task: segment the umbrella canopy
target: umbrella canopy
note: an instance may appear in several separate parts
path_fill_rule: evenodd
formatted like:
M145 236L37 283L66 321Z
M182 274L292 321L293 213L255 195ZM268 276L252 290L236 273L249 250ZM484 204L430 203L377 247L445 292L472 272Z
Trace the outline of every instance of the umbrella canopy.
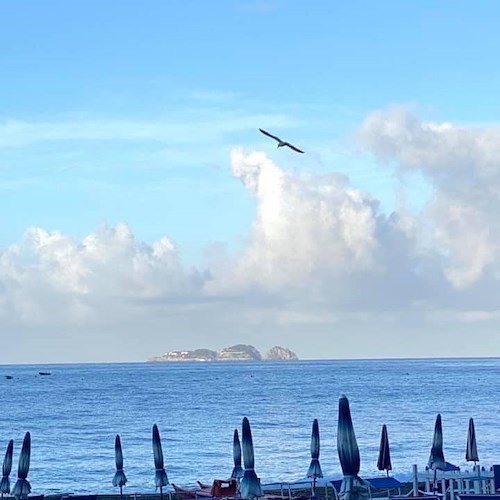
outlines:
M360 468L360 456L352 422L349 405L347 397L344 394L339 401L337 444L339 458L344 476L339 494L340 500L365 500L369 498L369 484L358 476Z
M3 463L2 470L2 478L0 481L0 491L1 495L10 493L10 481L9 476L11 472L12 468L13 456L13 447L14 443L13 440L10 440L7 447Z
M12 491L12 495L17 499L27 499L29 494L31 491L31 486L27 478L30 464L31 442L30 432L26 432L23 443L19 459L18 470L18 479L16 482Z
M241 448L239 437L237 428L236 430L235 428L233 438L233 453L234 467L231 476L231 478L241 479L243 477L244 473L243 469L241 465L242 461Z
M382 428L378 459L377 466L378 470L383 471L383 470L387 471L387 476L392 468L389 443L387 429L385 423Z
M152 431L152 443L154 459L155 469L155 487L160 488L160 492L162 496L162 488L169 484L168 478L166 472L164 468L164 461L161 443L160 436L158 428L154 423Z
M126 476L123 469L123 456L120 437L119 435L116 435L115 440L115 456L116 472L112 482L113 486L120 486L120 494L122 494L122 487L126 484L127 480Z
M254 470L254 455L253 444L250 425L248 419L244 416L242 424L242 446L243 450L244 474L240 486L240 493L242 498L247 499L258 498L263 496L263 494L259 480Z
M318 478L322 478L323 475L319 461L320 449L320 440L318 420L314 419L312 427L311 442L311 462L307 473L307 477Z
M472 416L469 420L469 425L468 429L467 442L466 455L465 457L467 461L478 462L479 460L478 456L476 439L474 422Z
M433 442L428 463L428 468L434 470L445 470L445 462L443 450L443 442L442 427L441 416L439 413L436 418L434 433Z

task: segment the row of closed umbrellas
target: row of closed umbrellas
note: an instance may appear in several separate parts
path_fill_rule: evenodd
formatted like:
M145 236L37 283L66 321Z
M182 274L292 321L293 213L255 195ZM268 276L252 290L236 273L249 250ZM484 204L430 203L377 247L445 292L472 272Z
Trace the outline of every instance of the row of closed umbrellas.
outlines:
M27 478L30 464L31 446L31 437L29 432L26 432L23 442L18 465L18 478L12 490L12 495L19 499L20 498L27 498L31 490L31 486ZM2 467L2 478L0 481L0 494L2 495L11 493L10 484L10 479L9 477L12 469L14 441L10 440L8 444Z
M339 459L344 477L339 494L341 500L364 500L369 498L369 484L359 476L360 464L360 454L355 435L347 396L342 396L339 401L337 443ZM233 450L234 466L231 477L240 481L239 490L241 497L245 499L260 498L263 494L259 479L255 473L253 443L249 420L244 416L242 423L242 438L240 446L238 430L235 429L233 439ZM26 499L31 491L31 485L27 479L30 462L31 438L28 431L24 438L18 465L18 477L11 494L18 499ZM161 441L158 426L154 424L152 430L152 442L155 471L155 485L163 499L163 488L170 484L165 470ZM433 440L428 466L435 472L434 479L438 470L445 470L446 463L444 458L441 415L437 414ZM312 497L315 496L316 479L323 477L319 460L320 448L319 426L316 418L313 422L311 440L311 461L307 474L312 480ZM112 484L120 488L120 496L127 481L123 466L123 457L120 436L115 436L115 455L116 471ZM10 475L12 468L13 447L14 443L10 440L7 447L2 469L2 478L0 482L0 492L2 496L10 493ZM392 468L387 428L383 425L377 466L379 470L384 470L388 473ZM469 424L467 443L466 460L475 462L479 461L473 420L471 417ZM241 467L242 451L244 468Z

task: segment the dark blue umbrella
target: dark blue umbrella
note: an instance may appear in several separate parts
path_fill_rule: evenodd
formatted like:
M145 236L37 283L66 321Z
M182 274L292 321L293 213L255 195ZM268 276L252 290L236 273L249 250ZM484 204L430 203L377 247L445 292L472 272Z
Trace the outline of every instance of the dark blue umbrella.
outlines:
M242 498L247 499L258 498L263 496L263 494L259 480L254 469L254 455L253 444L250 425L248 419L244 416L242 424L242 446L243 450L244 474L240 486L240 493Z
M242 461L240 440L239 439L238 430L235 428L233 438L233 453L234 467L230 478L234 478L238 480L242 478L244 474L243 469L241 465Z
M26 431L19 459L18 470L18 477L11 494L17 499L27 499L29 494L31 491L31 486L27 478L30 464L31 442L30 433Z
M343 395L339 401L337 444L339 458L344 476L339 494L340 500L364 500L369 498L369 484L358 476L360 468L360 456L352 422L349 405L347 397Z
M445 470L446 464L444 457L443 446L443 440L442 427L441 416L439 413L436 418L435 426L434 431L433 442L428 463L428 468L434 471L434 489L436 488L437 470Z
M471 461L475 463L479 461L477 447L474 422L472 417L469 421L467 440L466 456L465 457L467 461Z
M120 437L119 435L116 435L115 440L115 457L116 471L112 483L114 487L119 486L120 490L120 495L122 498L122 487L126 484L127 480L126 476L123 469L123 456Z
M315 497L315 493L316 479L324 477L323 475L319 461L320 449L320 440L318 420L314 419L312 427L311 444L311 462L307 473L307 477L313 477L312 492L312 497Z
M160 495L163 500L163 487L169 484L168 478L166 472L164 468L164 461L161 443L160 436L158 428L154 423L152 431L152 442L154 458L155 468L155 486L160 489Z
M385 423L382 428L382 429L377 466L378 470L383 471L387 471L387 476L389 475L389 471L393 469L392 468L389 443L387 429Z
M14 443L13 440L10 440L7 447L3 463L2 472L2 478L0 482L0 491L2 498L4 494L10 494L10 481L9 476L11 472L12 468L13 456L13 447Z

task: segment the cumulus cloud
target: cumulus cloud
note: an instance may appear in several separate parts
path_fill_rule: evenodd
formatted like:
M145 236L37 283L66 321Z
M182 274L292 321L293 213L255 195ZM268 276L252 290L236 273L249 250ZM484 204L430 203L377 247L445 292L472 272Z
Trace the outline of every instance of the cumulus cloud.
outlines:
M252 342L259 346L280 343L296 349L304 356L336 355L340 356L425 355L430 344L434 355L449 354L450 328L458 338L465 339L473 327L479 338L488 339L499 318L499 261L500 233L494 229L499 208L498 182L500 135L496 127L469 127L423 121L404 108L394 108L370 114L356 133L357 140L382 163L402 172L419 171L435 189L428 203L417 214L401 206L395 214L382 214L377 199L352 185L344 174L298 173L274 162L263 152L234 149L229 160L233 176L255 200L256 214L241 251L229 254L222 246L213 245L207 262L193 269L185 269L174 243L167 237L151 243L139 242L125 223L103 228L81 238L30 227L20 242L0 250L0 327L23 332L58 332L53 342L67 342L68 351L78 344L89 354L102 332L119 359L141 359L173 348L221 347L232 342ZM377 348L370 336L376 337L384 348ZM454 354L470 354L457 348Z
M256 152L246 155L239 148L231 153L232 172L255 197L258 209L248 245L232 271L246 285L253 283L261 285L265 288L300 287L316 275L327 273L331 278L348 273L374 270L376 266L378 245L375 233L376 227L377 203L366 193L350 187L346 179L339 174L319 175L302 175L292 174L275 165L264 153Z
M105 227L83 238L72 237L56 232L50 233L40 228L28 228L21 244L13 245L0 252L0 318L17 318L22 324L33 325L46 323L64 325L97 321L105 310L113 309L118 302L130 308L129 299L179 296L190 292L194 282L182 270L174 245L166 237L150 245L136 241L128 226L122 223L113 228Z
M397 107L373 113L366 118L356 135L361 144L383 162L389 163L402 171L413 170L422 173L434 189L434 194L421 215L417 224L421 229L421 234L417 235L418 242L441 257L447 278L455 288L465 288L475 283L489 270L495 274L499 271L498 265L500 246L500 233L495 230L500 203L500 126L477 127L422 121L406 108Z

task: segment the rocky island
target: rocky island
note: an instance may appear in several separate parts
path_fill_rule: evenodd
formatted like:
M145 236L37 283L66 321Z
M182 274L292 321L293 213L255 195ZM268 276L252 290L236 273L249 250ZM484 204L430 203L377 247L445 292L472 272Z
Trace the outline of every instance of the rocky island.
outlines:
M179 362L198 361L196 362L225 361L289 361L298 360L297 355L289 349L279 346L275 346L268 351L264 357L254 346L243 344L237 344L225 348L218 352L208 349L185 350L179 351L171 351L167 352L162 355L151 358L147 361L162 362Z

